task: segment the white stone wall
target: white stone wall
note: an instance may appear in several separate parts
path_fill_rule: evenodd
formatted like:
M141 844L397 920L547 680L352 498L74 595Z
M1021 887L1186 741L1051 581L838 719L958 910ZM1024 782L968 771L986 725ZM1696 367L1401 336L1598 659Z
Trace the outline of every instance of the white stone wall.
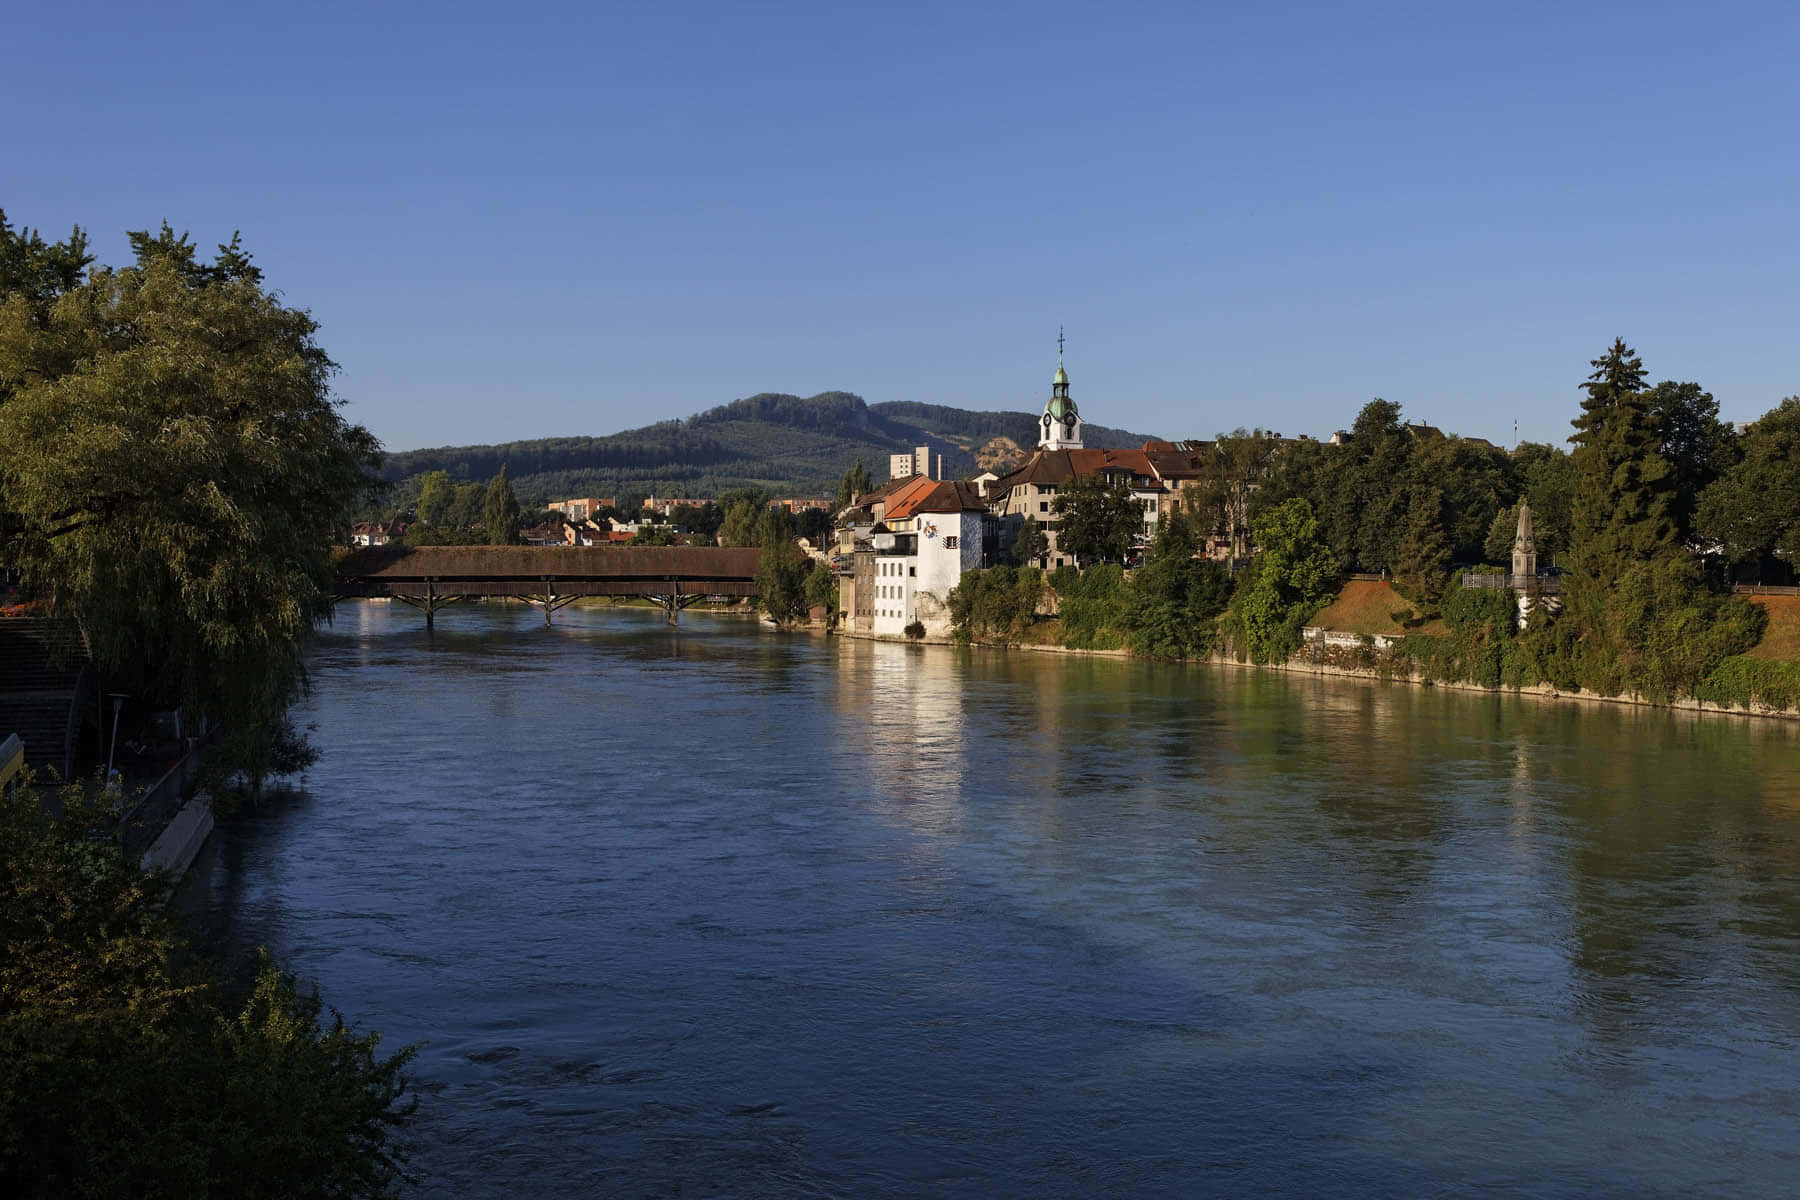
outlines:
M926 627L928 636L947 636L950 631L948 593L956 587L964 571L980 568L984 516L979 512L955 513L920 513L914 611ZM950 543L951 538L957 539L954 547Z
M915 556L885 555L877 554L873 604L874 610L873 633L900 636L913 618L914 603L913 597L916 590L918 561Z

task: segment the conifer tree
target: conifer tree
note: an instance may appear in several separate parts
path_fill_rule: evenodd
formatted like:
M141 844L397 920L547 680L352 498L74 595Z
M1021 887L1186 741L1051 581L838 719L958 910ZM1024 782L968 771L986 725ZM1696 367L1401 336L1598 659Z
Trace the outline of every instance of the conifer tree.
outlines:
M489 544L498 545L518 544L521 508L508 480L506 467L503 463L499 471L487 487L483 507L483 522Z
M1444 595L1447 583L1446 574L1452 555L1442 527L1443 497L1439 489L1415 489L1408 505L1403 532L1395 550L1394 573L1402 593L1415 603L1427 609L1434 608Z
M1579 640L1561 640L1572 660L1555 673L1576 679L1582 687L1610 695L1633 691L1658 702L1691 692L1725 656L1749 648L1760 632L1760 618L1741 598L1711 595L1697 560L1682 547L1673 509L1677 490L1674 470L1661 452L1661 422L1644 387L1645 372L1636 354L1619 338L1603 357L1594 361L1581 416L1576 421L1571 559L1566 616L1579 627Z

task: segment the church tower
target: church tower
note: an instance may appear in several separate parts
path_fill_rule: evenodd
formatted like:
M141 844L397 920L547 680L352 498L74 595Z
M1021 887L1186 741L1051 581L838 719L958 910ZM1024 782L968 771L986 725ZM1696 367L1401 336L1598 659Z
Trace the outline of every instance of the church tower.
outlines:
M1059 362L1053 381L1052 397L1047 401L1040 423L1041 436L1038 444L1040 449L1053 450L1083 449L1081 421L1076 405L1069 394L1069 380L1062 363L1063 336L1059 329Z

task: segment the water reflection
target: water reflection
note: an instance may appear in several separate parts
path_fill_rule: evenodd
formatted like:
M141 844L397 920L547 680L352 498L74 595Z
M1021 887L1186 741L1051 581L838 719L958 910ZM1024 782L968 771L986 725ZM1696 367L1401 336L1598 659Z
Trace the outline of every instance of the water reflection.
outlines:
M1483 1189L1565 1195L1779 1191L1794 1174L1800 1100L1787 1064L1800 1024L1800 840L1790 798L1800 792L1800 746L1785 725L1220 669L784 637L744 621L600 607L542 615L484 605L442 614L434 637L406 610L346 605L320 646L309 713L328 749L306 800L231 827L188 899L228 947L271 942L347 1010L427 1049L427 1160L437 1195L612 1191L630 1194L1406 1194Z

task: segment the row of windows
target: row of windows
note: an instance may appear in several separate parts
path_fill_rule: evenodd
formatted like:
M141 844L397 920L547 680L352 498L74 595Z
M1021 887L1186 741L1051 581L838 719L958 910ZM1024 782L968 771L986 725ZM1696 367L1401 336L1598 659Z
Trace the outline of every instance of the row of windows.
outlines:
M901 574L901 568L903 564L897 561L886 561L878 564L880 576L897 576ZM916 567L908 566L905 573L910 576L916 576Z

